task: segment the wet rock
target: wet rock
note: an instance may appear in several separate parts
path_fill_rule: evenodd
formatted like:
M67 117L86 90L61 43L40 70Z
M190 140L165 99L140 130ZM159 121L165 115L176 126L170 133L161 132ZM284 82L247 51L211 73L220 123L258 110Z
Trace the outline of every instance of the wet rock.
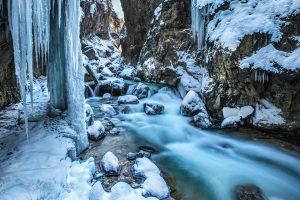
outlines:
M164 111L164 106L159 104L151 103L145 103L144 106L144 112L148 115L158 115L163 113Z
M120 171L120 167L118 158L111 152L107 152L103 157L101 161L101 167L103 171L104 171L106 175L110 175L112 176L119 175Z
M138 104L139 102L138 98L136 96L132 95L127 95L123 96L120 96L118 99L118 103L121 104Z
M260 188L254 185L248 184L250 185L240 185L235 187L235 194L237 199L240 200L267 200L269 199L265 196Z
M181 105L181 114L184 116L194 116L200 112L205 113L207 112L204 104L196 92L190 90L184 98Z
M141 150L137 153L137 157L142 158L144 157L149 158L151 157L151 153L150 153L146 151Z
M100 110L106 114L112 116L117 114L115 110L111 105L107 104L103 104L100 106Z
M127 88L125 83L123 79L114 78L110 78L105 80L99 81L98 85L95 87L97 88L95 92L97 94L95 95L101 96L101 94L109 93L113 95L113 96L117 96L121 95L125 93Z
M152 154L155 153L159 152L152 147L148 146L139 146L139 150L147 151L148 152Z
M91 126L94 122L94 114L93 110L90 105L86 103L84 106L85 112L85 121L87 126Z
M101 119L101 121L105 129L106 132L107 130L107 132L111 130L115 127L114 123L112 122L110 118L104 117L106 118Z
M200 128L208 128L212 126L212 124L209 117L206 113L199 113L193 117L192 120L193 125Z
M116 136L120 134L120 130L117 128L113 128L109 133L114 136Z
M136 96L138 99L147 98L150 90L150 87L142 83L138 83L134 89L132 94Z
M135 160L137 158L137 154L135 153L128 153L127 155L127 159L130 160Z
M88 126L87 131L88 134L88 138L92 140L97 141L101 139L106 136L105 132L105 128L100 121L96 121L90 126Z

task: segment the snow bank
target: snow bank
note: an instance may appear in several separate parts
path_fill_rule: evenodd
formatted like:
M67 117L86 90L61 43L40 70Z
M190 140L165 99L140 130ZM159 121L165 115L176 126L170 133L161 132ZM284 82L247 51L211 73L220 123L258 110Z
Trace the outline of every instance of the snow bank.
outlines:
M81 163L77 161L72 163L68 173L67 181L70 191L66 199L73 200L89 199L88 198L90 193L91 187L90 183L91 183L94 174L96 170L94 159L94 158L90 157L86 162Z
M267 46L262 48L258 51L249 57L244 58L240 63L240 68L244 69L248 68L255 69L261 69L266 71L270 71L274 73L279 73L283 71L284 69L287 70L299 70L300 68L300 48L298 48L292 52L286 52L277 50L272 44L267 45Z
M252 119L253 126L254 125L258 126L262 126L281 125L285 123L284 117L283 119L282 115L282 111L270 102L265 99L262 99L256 104L255 115Z
M232 108L228 107L224 107L223 110L222 109L224 119L221 125L221 127L235 126L243 124L244 122L243 120L245 119L249 116L254 112L254 110L252 106L243 106L245 107Z

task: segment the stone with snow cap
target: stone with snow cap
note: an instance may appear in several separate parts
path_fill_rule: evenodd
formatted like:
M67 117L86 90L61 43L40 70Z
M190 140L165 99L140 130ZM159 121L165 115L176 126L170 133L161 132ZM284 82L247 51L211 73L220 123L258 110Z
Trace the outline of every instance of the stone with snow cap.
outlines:
M100 110L106 114L112 116L117 114L114 108L109 104L103 104L100 106Z
M103 157L101 161L101 167L107 176L108 175L119 175L120 169L119 161L117 157L111 152L107 152Z
M142 83L138 83L134 89L132 94L136 96L137 96L138 99L147 98L150 90L150 87Z
M118 103L121 104L138 104L139 102L138 98L136 96L132 95L127 95L123 96L120 96L118 99Z
M194 91L189 91L184 98L181 105L181 114L184 116L194 116L199 113L201 112L203 113L207 113L206 109L204 104L197 93Z
M253 114L254 110L252 106L245 106L243 107L232 108L228 107L224 107L222 111L223 113L224 119L221 125L221 127L235 127L241 125L243 125L246 118L247 118Z
M155 115L162 114L164 111L164 106L160 104L152 103L145 103L144 106L144 112L148 115Z
M145 180L141 185L141 192L144 196L149 197L155 197L159 199L164 199L169 197L170 196L170 192L168 187L164 179L160 176L160 171L156 165L147 158L143 157L145 158L138 158L135 163L134 166L134 175L138 177L142 177L146 179Z
M88 126L87 131L89 139L96 141L102 139L104 136L105 138L105 128L101 122L97 120L98 121L96 121L92 124L94 125Z
M91 126L94 122L94 114L93 110L89 104L85 103L84 107L85 111L85 121L87 126Z

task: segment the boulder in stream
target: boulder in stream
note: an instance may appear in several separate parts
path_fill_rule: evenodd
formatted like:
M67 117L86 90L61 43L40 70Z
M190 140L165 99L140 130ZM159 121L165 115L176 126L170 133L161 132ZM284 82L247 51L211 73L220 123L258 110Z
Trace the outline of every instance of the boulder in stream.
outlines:
M120 167L118 158L111 152L107 152L103 157L101 161L101 167L107 176L108 175L115 176L115 175L119 175L120 171Z
M248 185L239 185L235 187L235 193L237 200L267 200L269 199L265 196L260 188L256 186L251 184L246 184Z
M139 102L138 98L134 95L126 95L124 96L120 96L118 99L118 103L121 104L138 104Z
M207 128L211 127L212 126L212 122L210 120L209 116L205 113L199 113L193 117L192 120L192 124L197 127L206 129Z
M108 115L111 116L116 115L117 114L114 108L109 104L102 104L100 107L100 109L103 113Z
M184 98L181 105L181 114L184 116L194 116L201 112L203 113L207 113L205 106L203 102L197 93L193 91L189 91Z
M159 104L153 103L145 103L144 106L144 112L148 115L155 115L162 114L164 111L164 106Z
M143 83L138 83L134 89L132 93L133 95L137 96L138 99L147 98L150 90L150 87L146 85Z
M106 136L105 132L105 128L100 121L96 121L90 126L88 126L87 131L88 134L88 138L92 140L97 141L101 139Z

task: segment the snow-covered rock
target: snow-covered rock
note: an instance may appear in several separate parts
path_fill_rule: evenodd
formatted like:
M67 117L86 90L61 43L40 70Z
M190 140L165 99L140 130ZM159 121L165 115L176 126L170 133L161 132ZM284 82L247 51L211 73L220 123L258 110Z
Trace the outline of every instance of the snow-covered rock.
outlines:
M108 175L118 175L120 171L120 167L118 158L111 152L107 152L103 157L101 161L101 166L104 172Z
M285 120L282 116L282 110L278 108L273 104L272 103L265 99L261 99L256 105L255 114L252 119L252 124L259 127L267 127L277 125L281 125L285 123Z
M95 90L95 94L98 95L105 93L109 93L113 95L118 96L124 94L126 91L126 85L123 79L117 78L106 78L108 79L104 80L99 81L99 82Z
M120 77L128 80L133 80L135 78L136 74L133 68L127 68L123 69L121 73L119 75Z
M88 126L87 131L89 139L97 141L98 140L102 139L105 135L105 128L101 122L97 120L98 121L96 121L92 124L94 125Z
M156 165L147 158L143 157L145 158L138 158L135 163L134 166L134 175L136 176L145 178L145 180L141 185L141 191L144 196L150 196L155 197L159 199L164 199L168 197L169 197L170 193L169 189L166 183L162 177L160 175L160 171Z
M89 104L85 103L84 107L85 111L85 121L87 126L91 126L94 122L94 114L93 110Z
M109 194L104 190L100 181L97 181L92 187L89 194L89 200L108 200L109 198Z
M107 114L111 116L116 115L117 114L115 110L111 105L107 104L103 104L100 106L100 110L106 114Z
M121 104L138 104L139 102L138 98L134 95L126 95L124 96L120 96L118 99L118 103Z
M181 105L181 114L185 116L194 116L199 113L201 112L203 113L207 113L205 107L204 103L203 103L198 94L194 91L189 91L184 98Z
M114 75L108 67L104 67L102 71L103 76L110 77L112 77Z
M199 113L193 117L192 120L193 125L197 126L195 127L204 128L208 128L212 126L212 122L210 120L210 116L209 118L208 114L204 113Z
M164 111L164 106L159 104L153 103L145 103L144 106L144 112L148 115L155 115L162 114Z
M150 88L150 87L142 83L138 83L134 89L133 90L132 94L136 96L138 99L147 98L149 94Z
M244 124L244 120L253 114L254 110L252 106L245 106L243 107L232 108L228 107L224 107L223 110L222 109L224 119L221 125L221 127L233 127Z
M109 93L104 93L106 94L103 94L102 98L107 99L109 99L113 96Z

